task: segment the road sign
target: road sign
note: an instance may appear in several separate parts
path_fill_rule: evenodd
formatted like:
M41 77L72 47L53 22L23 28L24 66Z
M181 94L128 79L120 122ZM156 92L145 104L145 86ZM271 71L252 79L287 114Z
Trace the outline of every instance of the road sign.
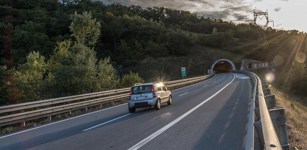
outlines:
M186 77L186 68L185 67L181 67L182 77Z

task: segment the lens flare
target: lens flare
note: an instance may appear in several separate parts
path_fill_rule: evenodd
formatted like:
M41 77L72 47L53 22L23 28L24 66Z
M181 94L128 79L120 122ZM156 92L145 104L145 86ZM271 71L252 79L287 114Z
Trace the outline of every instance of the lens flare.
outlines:
M296 57L296 61L300 63L304 63L306 59L306 55L304 53L300 52L301 53L298 53Z
M159 87L163 86L163 83L158 83L157 86Z
M283 64L283 59L280 55L276 55L273 60L276 65L280 65Z
M270 83L272 83L275 79L275 75L272 73L267 73L265 76L266 81Z

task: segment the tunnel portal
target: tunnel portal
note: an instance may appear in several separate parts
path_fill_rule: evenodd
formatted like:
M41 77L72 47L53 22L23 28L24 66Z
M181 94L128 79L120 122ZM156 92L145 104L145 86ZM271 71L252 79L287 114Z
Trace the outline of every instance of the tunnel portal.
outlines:
M232 61L231 61L227 59L220 59L216 61L215 61L211 67L211 71L213 71L217 74L231 72L232 70L236 70L236 68Z

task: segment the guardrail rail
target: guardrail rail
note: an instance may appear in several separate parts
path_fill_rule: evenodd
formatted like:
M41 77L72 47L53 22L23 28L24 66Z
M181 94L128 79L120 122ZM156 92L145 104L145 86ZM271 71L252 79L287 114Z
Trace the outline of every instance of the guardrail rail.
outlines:
M25 122L31 120L46 117L48 118L48 122L52 120L51 116L54 115L63 113L67 112L71 116L71 111L79 109L83 109L88 112L88 107L95 106L99 106L99 104L101 109L104 103L114 102L126 99L128 99L130 89L130 88L125 88L106 91L97 92L78 95L63 97L37 101L30 102L17 104L2 106L0 108L0 114L3 116L0 116L0 127L13 124L21 123L21 126L25 126ZM164 82L167 87L172 89L173 88L190 84L204 80L214 76L214 74L210 74L212 75L208 75L197 77L177 80Z
M251 103L251 109L254 111L251 111L250 118L254 123L247 128L253 133L247 135L247 138L245 150L263 150L261 149L270 150L289 150L289 142L286 122L285 111L284 107L276 108L275 95L272 95L268 86L265 79L261 79L254 73L246 71L232 71L235 73L240 73L249 76L251 80L255 87L254 88L253 99Z

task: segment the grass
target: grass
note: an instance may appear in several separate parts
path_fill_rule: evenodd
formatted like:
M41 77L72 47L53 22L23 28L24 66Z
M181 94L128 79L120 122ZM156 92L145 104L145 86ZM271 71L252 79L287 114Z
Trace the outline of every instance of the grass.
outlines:
M271 90L272 94L275 94L276 101L277 105L277 107L285 107L286 118L288 130L288 135L291 149L295 149L293 148L296 147L299 149L306 149L307 147L307 105L303 104L302 100L301 100L296 97L289 94L287 94L283 91L278 89L275 87L271 87Z

